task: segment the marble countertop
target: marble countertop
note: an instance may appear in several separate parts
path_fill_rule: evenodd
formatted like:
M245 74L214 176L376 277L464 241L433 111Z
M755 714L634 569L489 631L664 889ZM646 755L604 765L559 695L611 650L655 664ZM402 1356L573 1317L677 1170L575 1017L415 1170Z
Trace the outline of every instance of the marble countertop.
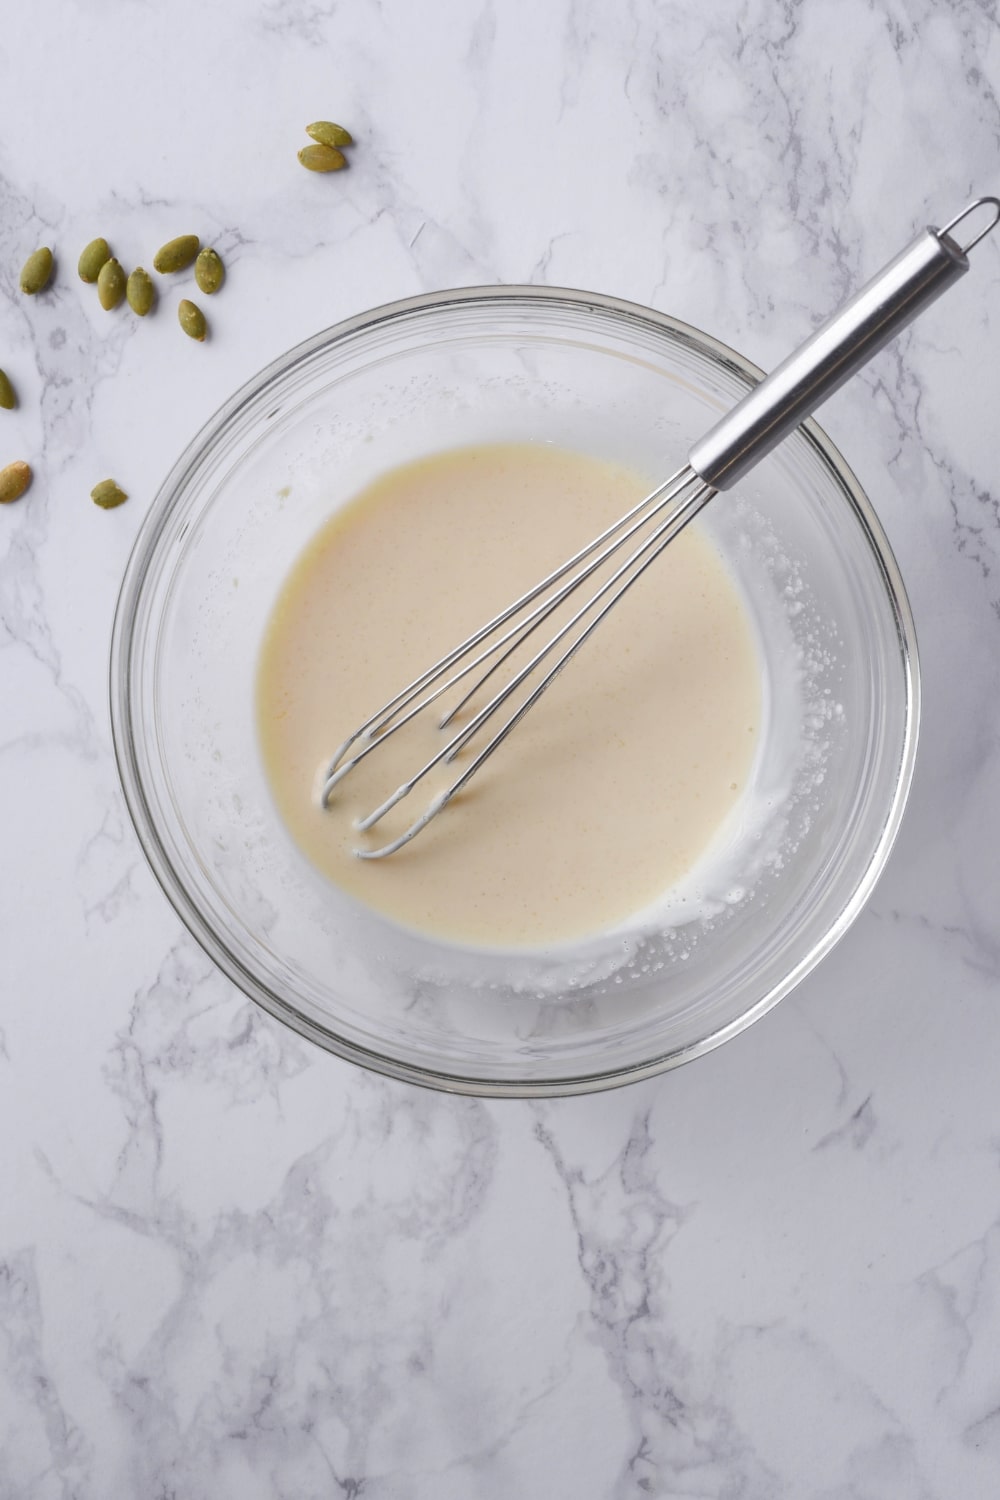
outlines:
M911 592L922 649L925 707L918 771L903 834L870 905L832 956L765 1020L709 1057L657 1080L584 1100L492 1103L440 1096L357 1071L285 1031L241 997L186 936L143 862L116 783L105 697L115 593L136 531L165 471L208 414L257 368L308 333L373 304L447 285L521 280L601 289L675 313L768 365L923 225L1000 186L1000 15L981 0L705 5L692 0L484 0L251 0L212 7L189 0L44 0L6 10L0 38L0 361L20 390L20 409L0 414L0 454L34 464L30 495L0 513L0 1494L4 1500L300 1500L338 1496L380 1500L594 1500L655 1494L677 1500L979 1500L1000 1490L1000 652L1000 241L981 247L971 275L827 406L820 418L876 501ZM169 236L194 229L222 250L230 270L204 347L179 334L172 291L155 319L105 314L74 272L80 247L101 232L131 266ZM359 140L349 173L314 178L295 163L306 121L340 118ZM21 261L40 242L57 250L54 290L30 301L16 291ZM112 473L132 495L124 508L99 512L88 490Z

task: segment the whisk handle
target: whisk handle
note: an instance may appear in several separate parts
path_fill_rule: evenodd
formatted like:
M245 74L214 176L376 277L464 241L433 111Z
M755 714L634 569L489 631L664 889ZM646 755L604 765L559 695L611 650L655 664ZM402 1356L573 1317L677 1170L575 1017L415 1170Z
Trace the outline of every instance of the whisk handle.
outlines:
M892 338L968 269L968 252L1000 219L1000 199L982 198L969 205L943 229L926 229L715 425L690 451L689 464L706 484L719 491L731 487ZM986 205L995 209L993 221L964 247L950 233L974 210Z

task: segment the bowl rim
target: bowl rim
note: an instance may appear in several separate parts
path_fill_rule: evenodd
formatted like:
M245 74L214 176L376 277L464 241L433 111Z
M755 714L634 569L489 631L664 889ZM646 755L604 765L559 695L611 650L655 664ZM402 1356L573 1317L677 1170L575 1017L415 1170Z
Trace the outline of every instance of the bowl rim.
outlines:
M692 348L751 386L763 378L764 371L722 341L669 314L606 294L561 287L509 284L448 289L391 301L342 320L288 349L238 388L195 434L162 482L137 533L120 586L113 623L108 680L113 748L123 795L144 856L156 880L187 931L239 990L270 1014L327 1051L382 1075L437 1090L469 1096L527 1098L569 1096L618 1087L657 1075L707 1053L751 1026L797 986L842 938L862 910L884 868L899 831L914 772L920 717L920 676L915 626L900 569L870 500L836 446L812 417L795 429L835 477L855 513L879 570L895 619L904 676L905 700L901 752L892 799L867 867L835 919L799 963L749 1009L700 1040L624 1067L599 1069L566 1077L522 1079L478 1078L403 1061L369 1049L306 1016L259 980L207 920L171 861L143 788L135 744L131 673L140 598L176 496L217 435L251 401L310 356L385 324L450 307L481 307L538 304L608 314L655 329Z

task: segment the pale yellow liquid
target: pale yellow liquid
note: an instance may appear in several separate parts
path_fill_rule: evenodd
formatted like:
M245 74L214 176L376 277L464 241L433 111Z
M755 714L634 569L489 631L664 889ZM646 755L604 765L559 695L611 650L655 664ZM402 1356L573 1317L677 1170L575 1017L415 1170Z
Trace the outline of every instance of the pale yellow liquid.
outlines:
M502 947L558 942L615 926L654 902L690 870L737 802L752 763L761 708L760 666L745 608L717 552L695 524L683 532L605 619L565 670L464 791L408 846L382 861L358 860L352 849L382 845L406 826L468 761L467 757L423 783L376 828L360 836L352 822L378 805L444 743L433 712L382 744L338 788L327 811L316 800L317 771L344 738L405 684L633 505L650 486L634 472L549 446L503 444L449 451L388 473L332 519L308 545L281 592L266 633L258 676L258 722L265 765L277 805L296 842L319 869L357 898L407 926L455 941Z

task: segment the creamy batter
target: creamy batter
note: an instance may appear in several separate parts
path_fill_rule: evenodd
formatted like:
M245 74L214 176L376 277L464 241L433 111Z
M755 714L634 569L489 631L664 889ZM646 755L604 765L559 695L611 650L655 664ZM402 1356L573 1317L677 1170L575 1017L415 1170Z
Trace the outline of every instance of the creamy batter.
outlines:
M357 834L353 820L375 808L443 743L433 711L384 743L338 787L327 811L317 805L317 772L341 741L397 690L634 504L651 486L635 472L542 444L498 444L446 452L389 472L333 517L306 548L283 588L266 631L258 677L258 722L265 765L277 807L296 841L318 868L357 898L407 926L450 940L499 947L536 946L613 928L656 900L691 868L738 801L751 767L761 710L760 668L746 611L722 560L696 523L688 527L626 595L464 792L409 845L384 861L359 860L352 849L385 843L418 815L445 779L428 780L368 834ZM464 762L460 759L444 773L452 781Z

